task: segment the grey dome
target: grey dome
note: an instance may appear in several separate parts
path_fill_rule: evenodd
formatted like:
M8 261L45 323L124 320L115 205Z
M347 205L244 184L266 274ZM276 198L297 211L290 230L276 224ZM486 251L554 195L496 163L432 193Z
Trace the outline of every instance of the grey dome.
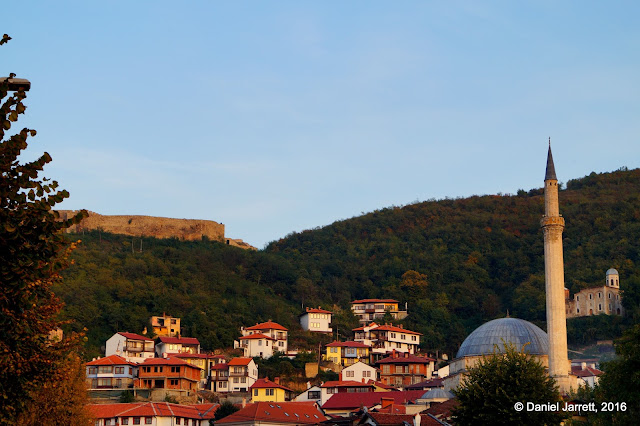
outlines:
M534 355L548 355L548 336L544 331L535 325L527 321L515 318L501 318L486 323L474 330L463 342L455 358L461 358L465 356L482 355L493 354L495 344L499 353L504 350L502 339L507 343L512 343L519 351L526 343L525 351Z
M619 275L618 271L616 269L612 268L606 271L606 275Z
M421 399L441 399L439 398L451 399L455 397L456 396L452 393L443 389L439 388L434 388L424 393L420 398Z

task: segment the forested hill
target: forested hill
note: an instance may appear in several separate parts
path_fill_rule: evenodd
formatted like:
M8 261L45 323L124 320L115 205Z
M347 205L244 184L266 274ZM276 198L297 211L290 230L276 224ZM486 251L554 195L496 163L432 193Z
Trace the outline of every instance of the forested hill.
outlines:
M206 350L228 346L239 336L240 326L272 319L290 328L298 342L305 341L296 321L303 305L343 308L336 322L344 336L354 324L347 314L350 301L359 298L395 298L408 305L409 315L404 326L424 333L424 349L454 352L467 334L484 321L509 314L545 325L543 243L539 222L543 212L542 189L505 196L481 196L425 202L399 207L387 208L317 229L289 235L259 252L250 252L209 241L193 242L128 237L95 232L76 236L84 241L73 255L75 263L65 274L65 283L56 290L67 304L65 315L76 320L75 328L87 327L88 352L93 355L115 331L140 332L150 316L164 312L183 318L184 335L198 337ZM564 243L566 285L573 292L588 286L603 283L605 271L612 266L620 270L621 288L627 291L628 303L638 306L640 235L640 170L608 172L570 181L560 194L561 212L566 220Z

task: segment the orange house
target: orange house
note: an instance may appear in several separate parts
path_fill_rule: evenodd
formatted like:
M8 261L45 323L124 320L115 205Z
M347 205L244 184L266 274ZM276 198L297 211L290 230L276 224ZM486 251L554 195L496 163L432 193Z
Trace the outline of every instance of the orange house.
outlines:
M198 383L201 375L200 368L196 366L176 358L152 358L146 360L139 365L138 376L135 383L135 388L150 389L182 390L195 391L198 389Z
M380 380L383 384L398 387L404 387L424 381L431 378L435 363L434 359L427 357L422 357L404 353L393 351L389 357L377 361L376 364L380 370Z

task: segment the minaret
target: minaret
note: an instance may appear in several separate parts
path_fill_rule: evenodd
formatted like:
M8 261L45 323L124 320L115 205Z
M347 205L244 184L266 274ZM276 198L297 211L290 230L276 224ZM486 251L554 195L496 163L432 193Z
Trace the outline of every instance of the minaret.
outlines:
M549 375L557 381L561 393L568 393L572 384L569 374L570 368L568 357L565 304L562 235L565 223L564 218L559 215L558 186L551 150L549 142L549 147L544 185L545 207L545 213L541 221L544 237L545 280L546 296L547 331L549 338Z

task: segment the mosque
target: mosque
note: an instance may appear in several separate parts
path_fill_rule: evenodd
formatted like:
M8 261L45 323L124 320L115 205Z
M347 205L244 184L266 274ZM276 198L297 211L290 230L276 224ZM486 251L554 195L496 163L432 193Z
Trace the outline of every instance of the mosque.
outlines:
M568 356L566 324L565 295L562 238L565 221L559 212L558 185L550 144L549 146L544 184L545 213L541 221L544 239L546 311L548 333L528 321L508 317L489 321L475 330L465 339L450 366L450 375L443 380L444 389L449 391L461 384L468 368L473 367L484 356L503 349L503 342L511 343L517 348L523 348L547 368L550 376L554 378L563 394L568 393L571 388L577 389L577 377L570 374L571 366Z

